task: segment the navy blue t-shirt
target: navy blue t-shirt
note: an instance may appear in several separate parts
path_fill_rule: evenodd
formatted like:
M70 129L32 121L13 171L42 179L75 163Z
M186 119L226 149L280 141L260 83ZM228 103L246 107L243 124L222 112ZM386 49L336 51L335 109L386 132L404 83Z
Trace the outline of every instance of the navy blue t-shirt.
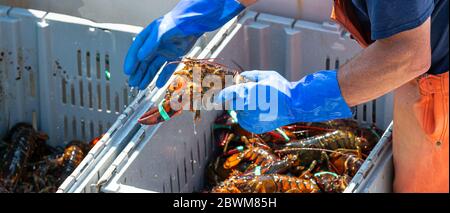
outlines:
M357 15L365 29L371 31L372 40L384 39L401 32L416 28L427 20L431 15L431 36L432 58L432 65L428 73L431 74L438 74L443 73L449 70L449 0L352 0L354 7L355 5Z

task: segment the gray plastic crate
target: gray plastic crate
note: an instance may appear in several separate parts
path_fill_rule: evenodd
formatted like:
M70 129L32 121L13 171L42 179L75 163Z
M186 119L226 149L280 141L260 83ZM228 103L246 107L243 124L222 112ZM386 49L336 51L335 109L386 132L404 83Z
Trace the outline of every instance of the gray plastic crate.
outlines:
M28 8L45 11L70 15L103 23L119 23L140 26L146 26L152 20L168 12L180 0L162 0L158 1L152 0L144 1L146 0L91 0L87 1L83 0L6 0L0 0L0 4L16 7Z
M4 57L1 63L3 79L1 78L3 91L1 100L3 106L0 121L2 134L10 126L20 121L32 122L41 130L49 134L51 145L58 145L73 139L88 140L96 137L106 132L119 115L131 101L126 77L121 70L124 57L135 34L141 29L137 27L114 25L100 25L78 18L51 13L16 8L12 8L7 11L7 15L1 18L1 34L0 49ZM105 72L110 72L110 78L106 77Z
M333 1L321 0L260 0L249 8L254 11L276 15L286 17L298 19L320 23L326 21L330 21L330 16L332 9L333 5Z
M0 50L2 57L0 61L0 134L2 135L13 125L18 122L30 122L38 129L50 135L49 144L53 146L64 146L68 141L76 139L87 141L105 133L106 135L85 158L82 163L63 185L62 189L74 184L81 174L94 174L100 176L101 170L95 167L101 165L101 161L106 154L112 155L123 147L116 143L110 143L109 136L121 123L117 122L113 124L133 98L127 86L127 78L121 70L124 56L135 35L142 28L131 26L107 24L101 25L83 19L47 12L18 8L0 7ZM110 73L110 78L105 76L105 69Z
M132 94L127 84L127 79L122 70L125 55L135 36L143 28L129 25L95 23L88 20L65 15L34 10L8 7L0 5L0 135L4 135L11 126L18 122L30 122L38 129L49 134L49 144L53 146L63 146L68 142L75 139L88 141L102 134L106 134L84 159L80 165L62 185L59 191L70 192L84 192L97 191L90 185L96 183L103 173L126 145L126 136L114 134L117 130L133 132L137 130L132 114L137 110L145 92ZM192 53L199 52L206 38L201 38ZM148 88L148 92L154 88Z
M337 25L330 23L319 24L264 14L259 14L249 11L235 23L229 24L221 29L216 36L197 58L219 58L220 62L229 65L237 64L247 70L257 69L276 70L291 80L297 80L306 74L317 70L335 68L344 63L361 50L355 42L350 39L348 34L341 30ZM120 135L126 140L127 145L96 184L96 188L103 192L192 192L201 190L204 185L205 166L213 156L213 150L217 148L212 139L212 124L219 111L202 111L202 120L196 127L193 122L193 113L186 112L170 121L154 126L136 126L137 130L130 132L125 129L118 129L115 134ZM391 192L390 187L392 183L392 153L390 149L390 143L392 112L392 95L388 95L374 101L361 105L356 108L355 118L364 123L375 123L386 132L350 185L346 192ZM145 109L161 101L165 94L164 90L145 93L140 109ZM139 109L131 116L137 118L144 113Z

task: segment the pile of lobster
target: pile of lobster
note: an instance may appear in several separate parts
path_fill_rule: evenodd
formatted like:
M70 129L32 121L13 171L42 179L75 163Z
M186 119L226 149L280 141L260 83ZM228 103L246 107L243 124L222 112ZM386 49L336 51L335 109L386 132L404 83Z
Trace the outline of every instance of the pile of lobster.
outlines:
M14 126L0 142L0 193L27 193L31 192L40 193L45 193L56 192L59 186L73 171L81 162L90 149L98 139L93 140L90 144L79 141L72 141L66 145L64 149L51 147L46 144L48 137L46 134L36 131L31 124L24 123L19 123Z
M315 193L319 192L334 193L340 193L344 191L367 157L380 138L381 131L372 126L362 127L354 120L340 120L318 123L299 123L279 128L275 131L262 134L253 134L246 131L239 126L232 111L217 118L214 128L215 139L219 146L218 157L209 163L206 175L210 186L208 190L214 193Z

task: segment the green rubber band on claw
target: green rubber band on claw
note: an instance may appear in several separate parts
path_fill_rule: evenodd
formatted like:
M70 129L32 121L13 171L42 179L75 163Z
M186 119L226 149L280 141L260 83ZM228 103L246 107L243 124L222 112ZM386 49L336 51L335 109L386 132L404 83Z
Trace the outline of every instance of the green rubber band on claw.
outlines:
M282 136L286 141L287 142L291 141L290 140L290 138L288 136L282 129L278 128L276 130L278 133L282 135Z
M316 177L326 174L331 175L337 178L338 178L338 175L336 173L328 172L324 171L326 172L320 172L313 175Z
M261 174L261 166L257 166L255 169L254 173L256 176L260 176Z
M165 100L163 100L158 106L159 112L161 116L165 121L169 121L171 119L170 117L165 110L163 106L163 105L165 102Z
M231 126L227 125L223 125L215 124L214 126L213 124L213 128L214 130L219 129L227 129L231 130L233 128Z
M372 128L370 129L371 131L378 139L379 141L381 138L381 136Z
M230 110L229 109L228 113L232 119L234 123L238 123L238 120L236 111Z

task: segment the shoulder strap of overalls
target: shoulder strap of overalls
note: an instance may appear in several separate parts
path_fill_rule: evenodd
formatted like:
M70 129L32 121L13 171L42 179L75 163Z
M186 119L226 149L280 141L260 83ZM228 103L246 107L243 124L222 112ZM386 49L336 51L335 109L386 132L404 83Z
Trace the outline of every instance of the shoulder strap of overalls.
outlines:
M371 34L370 30L365 31L361 24L356 15L355 10L350 0L334 0L334 5L333 10L331 15L331 19L335 20L336 22L340 24L350 32L355 40L363 47L367 47L374 42L371 38Z

